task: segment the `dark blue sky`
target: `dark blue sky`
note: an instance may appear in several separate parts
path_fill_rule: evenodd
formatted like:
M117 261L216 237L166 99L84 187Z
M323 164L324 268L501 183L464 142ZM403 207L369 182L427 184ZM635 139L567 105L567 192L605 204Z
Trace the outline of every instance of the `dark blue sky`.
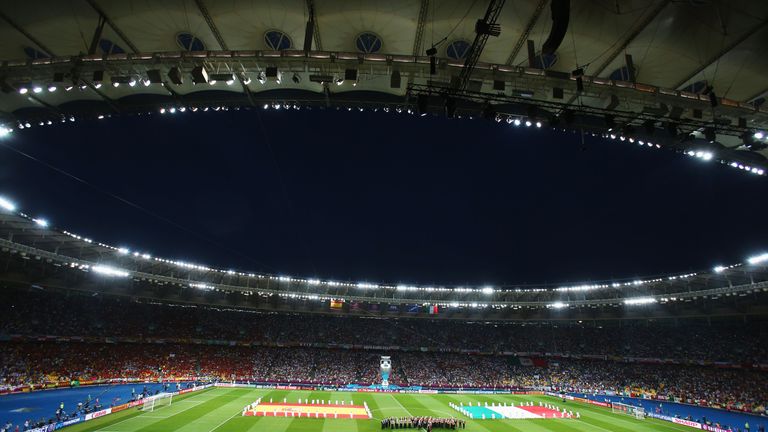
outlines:
M0 193L12 198L28 214L47 217L55 225L104 242L170 258L247 271L263 271L294 276L393 282L482 284L558 282L641 276L706 268L716 264L731 263L768 248L766 179L665 151L645 149L633 144L589 138L584 151L576 134L515 128L506 124L367 112L283 111L217 112L109 119L16 131L6 143L189 229L185 231L0 146Z

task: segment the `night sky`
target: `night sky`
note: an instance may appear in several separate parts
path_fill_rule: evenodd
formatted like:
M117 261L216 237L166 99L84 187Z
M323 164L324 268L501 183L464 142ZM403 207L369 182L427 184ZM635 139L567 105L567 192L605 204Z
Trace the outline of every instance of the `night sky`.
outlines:
M553 283L644 276L704 269L735 262L768 248L766 223L768 180L716 164L623 142L588 138L584 149L577 134L522 128L480 120L456 120L370 112L314 111L206 112L130 117L78 122L18 131L2 142L84 180L86 185L0 146L0 192L32 216L47 218L53 225L103 242L159 256L229 269L353 281L435 284ZM141 210L118 200L115 196L139 205Z

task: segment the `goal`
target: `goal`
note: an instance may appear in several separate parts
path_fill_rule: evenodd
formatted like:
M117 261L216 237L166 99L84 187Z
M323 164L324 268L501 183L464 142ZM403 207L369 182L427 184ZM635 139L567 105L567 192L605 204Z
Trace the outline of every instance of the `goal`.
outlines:
M613 413L617 413L629 415L633 416L637 419L641 420L645 418L645 408L616 402L613 402L611 405Z
M160 393L156 395L150 396L144 399L144 403L141 411L146 411L151 412L157 409L162 407L171 405L172 401L173 393Z

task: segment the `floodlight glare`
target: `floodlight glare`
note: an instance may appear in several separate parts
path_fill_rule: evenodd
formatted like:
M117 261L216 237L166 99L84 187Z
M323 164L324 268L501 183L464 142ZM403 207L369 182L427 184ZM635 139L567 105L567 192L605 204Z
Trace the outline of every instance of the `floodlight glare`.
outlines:
M48 227L49 223L44 219L33 219L36 224L41 227Z
M656 303L656 299L651 297L638 297L634 298L629 298L624 300L624 304L627 305L644 305L649 304Z
M6 210L11 212L16 210L16 207L12 202L5 198L0 196L0 207Z
M768 261L768 253L763 253L763 254L751 257L748 259L748 263L752 265L760 264L761 263Z
M91 266L91 270L96 273L106 276L119 277L127 277L130 275L127 271L108 266L103 265Z

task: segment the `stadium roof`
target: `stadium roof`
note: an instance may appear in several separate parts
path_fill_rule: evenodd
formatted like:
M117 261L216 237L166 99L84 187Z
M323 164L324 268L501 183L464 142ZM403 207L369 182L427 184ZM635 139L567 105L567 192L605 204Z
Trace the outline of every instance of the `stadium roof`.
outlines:
M459 105L459 111L479 112L488 102L504 115L523 115L551 119L573 110L577 119L564 115L565 122L584 127L614 111L616 124L629 135L635 128L657 133L680 127L687 137L692 131L708 141L717 138L716 150L731 153L717 160L765 166L765 136L755 139L753 133L768 128L768 107L762 107L768 86L764 78L768 60L763 54L768 37L768 3L742 0L728 2L651 0L622 0L572 1L566 35L553 54L541 54L560 13L555 6L569 3L544 0L490 1L490 6L498 8L499 37L489 37L467 73L468 55L474 53L475 23L491 10L488 2L445 0L366 2L294 0L238 1L173 0L164 2L87 0L29 2L9 0L0 5L0 26L3 94L0 98L0 115L9 126L80 116L106 116L176 107L231 106L263 106L267 103L376 106L415 105L415 94L451 94L474 104ZM572 70L584 69L584 91L579 91ZM192 73L201 66L209 76L197 78L204 86L193 84ZM437 48L434 74L426 51L434 44ZM428 110L442 109L443 99L428 101ZM456 89L456 79L467 75L468 83Z

